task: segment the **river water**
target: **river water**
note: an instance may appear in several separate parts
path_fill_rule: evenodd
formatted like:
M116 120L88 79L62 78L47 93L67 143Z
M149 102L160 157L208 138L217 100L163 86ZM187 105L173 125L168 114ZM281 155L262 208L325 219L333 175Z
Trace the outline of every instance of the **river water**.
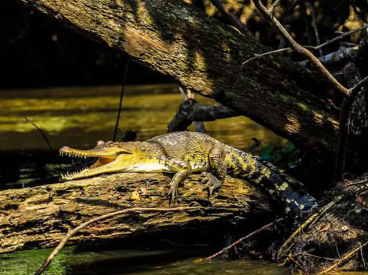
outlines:
M120 86L105 86L104 87L62 88L53 89L14 91L0 91L0 151L8 150L29 149L34 149L38 150L47 149L47 145L32 125L25 120L26 117L46 132L53 147L58 148L64 145L83 147L90 147L95 145L96 140L112 140L119 101ZM167 126L183 99L179 93L176 85L167 84L165 85L133 86L126 87L120 124L121 129L138 130L138 140L143 140L166 132ZM206 128L212 136L224 142L242 149L247 149L252 143L251 138L255 137L267 144L283 145L285 141L266 129L243 117L238 117L206 123ZM201 97L196 97L199 102L205 104L214 104L212 100Z
M120 91L119 86L105 86L103 87L61 88L32 90L0 91L0 151L1 155L0 166L0 185L1 189L56 182L59 174L55 172L63 161L57 156L55 149L65 145L81 148L92 148L98 140L112 140ZM197 264L192 262L194 258L207 256L215 252L212 248L185 248L149 250L145 249L127 250L80 250L72 246L63 250L44 274L55 275L82 275L139 274L143 275L174 274L222 275L253 274L258 275L277 274L289 274L285 268L267 262L243 260L229 261L223 259ZM137 140L144 140L166 132L167 126L183 99L179 93L176 85L127 86L120 121L120 130L137 130ZM243 150L261 151L264 145L285 146L288 142L243 116L204 123L209 134L223 142ZM39 267L51 250L45 250L22 251L0 256L0 275L30 275ZM50 152L47 144L33 125L26 121L26 117L40 128L47 136L54 151ZM212 100L197 96L198 101L203 104L215 104ZM254 138L261 142L260 146L255 147Z

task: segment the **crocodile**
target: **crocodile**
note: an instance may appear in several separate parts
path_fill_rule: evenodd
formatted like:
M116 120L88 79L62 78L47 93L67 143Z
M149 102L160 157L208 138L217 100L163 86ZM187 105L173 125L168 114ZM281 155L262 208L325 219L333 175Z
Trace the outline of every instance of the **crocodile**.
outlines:
M307 193L290 177L284 174L271 164L262 162L257 157L222 143L206 134L191 132L174 132L161 135L145 141L124 142L98 141L95 148L88 150L75 149L65 146L60 149L60 154L72 157L97 158L96 162L91 166L74 173L68 173L62 176L62 180L74 180L108 173L131 172L160 172L174 174L170 184L169 194L170 202L174 201L178 191L178 186L193 172L202 172L202 182L210 195L217 189L221 187L226 175L245 179L263 188L272 196L284 204L286 213L300 221L316 210L318 206L315 198Z

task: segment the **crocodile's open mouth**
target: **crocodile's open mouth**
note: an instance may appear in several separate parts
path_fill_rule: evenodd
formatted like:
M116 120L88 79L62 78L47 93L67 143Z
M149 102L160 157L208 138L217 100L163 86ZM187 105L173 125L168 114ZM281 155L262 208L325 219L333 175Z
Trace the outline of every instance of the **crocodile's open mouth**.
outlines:
M61 176L63 180L71 180L83 178L97 175L105 173L117 172L115 166L116 168L115 162L117 158L117 154L114 152L110 152L107 150L100 149L84 150L75 149L65 146L59 150L60 155L64 156L80 158L85 158L85 159L89 158L93 159L97 158L97 161L89 167L76 172L69 172Z

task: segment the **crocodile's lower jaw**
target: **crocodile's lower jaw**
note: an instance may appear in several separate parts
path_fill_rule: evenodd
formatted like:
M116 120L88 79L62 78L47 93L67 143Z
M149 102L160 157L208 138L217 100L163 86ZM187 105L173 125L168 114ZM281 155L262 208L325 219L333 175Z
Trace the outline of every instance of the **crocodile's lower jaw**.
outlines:
M99 156L96 154L91 154L85 153L79 150L72 149L68 147L64 147L60 149L60 155L63 156L65 155L69 157L86 158L98 158L94 164L89 167L76 172L69 173L69 172L61 176L63 181L79 179L97 175L105 173L108 173L111 169L112 164L116 161L116 157L113 155L103 156Z
M110 169L107 168L107 166L105 170L105 166L115 161L115 159L107 158L99 158L92 166L79 171L74 172L70 173L69 172L61 176L63 181L79 179L97 175L105 173L108 173Z

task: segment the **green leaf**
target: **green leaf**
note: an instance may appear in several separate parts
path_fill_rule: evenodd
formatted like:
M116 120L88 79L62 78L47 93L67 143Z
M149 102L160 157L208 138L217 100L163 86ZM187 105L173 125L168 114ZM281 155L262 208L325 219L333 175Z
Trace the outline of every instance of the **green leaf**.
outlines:
M269 158L271 153L273 152L274 148L274 146L270 145L269 145L265 147L260 154L260 158L264 159L268 159Z

